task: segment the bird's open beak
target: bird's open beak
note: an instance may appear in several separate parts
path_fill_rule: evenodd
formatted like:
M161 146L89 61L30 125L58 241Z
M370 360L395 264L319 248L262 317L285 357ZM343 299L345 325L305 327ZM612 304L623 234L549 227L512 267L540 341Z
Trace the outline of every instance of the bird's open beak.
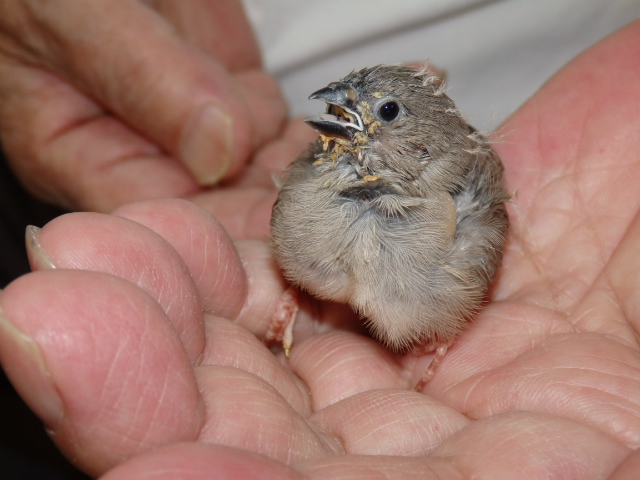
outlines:
M358 101L358 96L356 91L347 83L335 82L328 86L315 92L310 95L309 99L317 99L324 100L327 104L327 113L305 119L305 122L324 135L342 138L353 142L356 133L363 131L363 122L361 117L355 108Z

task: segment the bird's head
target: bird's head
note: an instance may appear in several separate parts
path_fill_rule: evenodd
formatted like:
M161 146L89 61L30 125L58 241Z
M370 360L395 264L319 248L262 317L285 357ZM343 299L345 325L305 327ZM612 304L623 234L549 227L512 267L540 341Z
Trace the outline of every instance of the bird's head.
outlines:
M424 71L417 71L408 67L379 65L353 72L342 79L315 92L308 98L323 100L327 105L326 113L306 119L307 123L319 132L334 161L340 158L357 158L360 169L370 176L387 175L395 178L401 177L407 180L416 179L426 169L432 170L430 176L446 188L450 184L454 187L468 167L462 151L473 147L472 131L460 115L453 102L444 92L440 79Z
M316 99L325 101L327 105L327 113L306 119L306 122L327 137L338 138L351 142L363 142L366 137L374 137L377 128L389 126L393 129L411 114L405 103L411 104L411 93L405 90L408 82L417 83L415 78L418 72L403 67L387 66L377 66L352 73L338 82L334 82L310 95L309 99Z

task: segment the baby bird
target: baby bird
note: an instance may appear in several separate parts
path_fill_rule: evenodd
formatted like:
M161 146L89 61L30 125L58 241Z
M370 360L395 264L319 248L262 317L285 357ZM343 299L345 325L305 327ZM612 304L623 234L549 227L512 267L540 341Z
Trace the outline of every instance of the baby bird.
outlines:
M275 256L287 280L321 299L347 303L365 319L374 337L397 352L422 344L448 345L480 307L501 261L508 225L505 203L509 198L504 185L502 163L485 138L466 123L436 77L407 67L379 65L352 73L309 96L327 102L327 113L305 120L321 134L319 139L289 167L274 208L271 224Z

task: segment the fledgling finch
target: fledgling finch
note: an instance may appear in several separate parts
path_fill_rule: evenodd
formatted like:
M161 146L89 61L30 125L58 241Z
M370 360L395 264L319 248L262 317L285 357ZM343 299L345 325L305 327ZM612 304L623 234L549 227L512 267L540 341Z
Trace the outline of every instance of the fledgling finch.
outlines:
M349 304L365 319L374 337L397 352L425 343L449 344L480 307L501 261L509 223L504 203L510 198L505 189L502 163L486 139L466 123L436 77L402 66L377 66L356 71L309 96L327 102L327 113L305 120L321 134L319 139L289 167L273 211L271 224L275 256L287 280L320 298Z

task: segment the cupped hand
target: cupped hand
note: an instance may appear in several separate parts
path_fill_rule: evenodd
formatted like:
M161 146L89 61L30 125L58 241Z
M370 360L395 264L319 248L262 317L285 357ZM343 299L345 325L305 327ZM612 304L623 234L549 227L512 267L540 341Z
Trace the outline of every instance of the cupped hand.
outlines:
M79 2L23 0L0 0L0 140L17 177L37 197L73 210L111 211L119 205L136 200L166 197L182 197L207 191L206 187L237 175L257 148L279 135L288 112L274 79L263 71L258 48L239 1L112 0L108 2Z
M514 196L510 209L512 228L503 266L488 305L451 348L433 380L419 393L411 390L430 359L392 354L364 335L336 326L342 314L318 304L305 310L289 362L271 353L262 343L284 285L263 242L232 242L220 225L200 208L183 200L152 201L128 205L109 215L81 213L62 217L29 236L32 264L37 271L11 283L0 298L3 313L0 358L9 378L45 424L61 449L84 470L111 480L135 478L486 478L635 478L640 464L640 409L639 286L640 205L639 182L640 22L635 22L589 50L556 76L504 125L495 138Z

